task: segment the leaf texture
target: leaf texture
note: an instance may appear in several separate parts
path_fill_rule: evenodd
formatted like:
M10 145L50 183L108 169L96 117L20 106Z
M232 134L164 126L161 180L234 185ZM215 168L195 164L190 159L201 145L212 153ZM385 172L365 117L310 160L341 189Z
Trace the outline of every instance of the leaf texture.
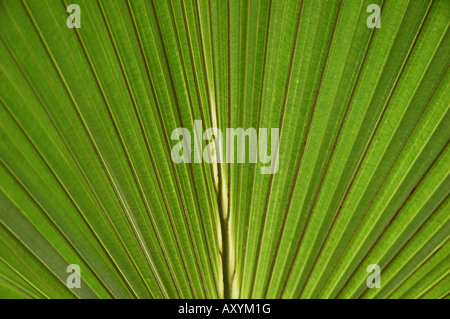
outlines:
M449 298L450 178L450 78L447 73L450 63L450 1L441 0L318 0L152 0L76 1L81 10L81 28L67 28L69 0L1 0L0 11L0 298ZM201 130L218 127L225 137L226 128L279 128L279 170L274 174L260 174L266 163L174 163L171 156L173 129L185 127L201 146L190 153L200 152L207 143L193 133L195 120L201 120ZM72 289L66 285L69 264L80 265L82 288ZM368 266L374 264L381 268L381 289L367 288ZM381 9L380 28L368 28L369 4L377 4ZM232 151L224 147L224 159Z

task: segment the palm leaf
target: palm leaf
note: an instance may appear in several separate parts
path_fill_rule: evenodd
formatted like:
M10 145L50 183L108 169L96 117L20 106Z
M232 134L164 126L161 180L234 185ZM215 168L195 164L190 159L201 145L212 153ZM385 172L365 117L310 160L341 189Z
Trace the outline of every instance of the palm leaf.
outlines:
M81 11L81 28L66 27L68 0L24 1L4 0L0 2L0 119L0 296L4 298L443 298L449 297L450 175L449 123L450 1L255 0L241 1L192 0L78 1ZM275 174L259 174L265 163L174 163L171 158L172 130L183 127L194 133L194 120L201 120L202 128L280 128L279 169ZM372 3L381 6L380 28L368 28L366 8ZM69 264L80 265L82 282L80 289L66 286ZM381 268L381 288L367 288L368 266L374 264Z

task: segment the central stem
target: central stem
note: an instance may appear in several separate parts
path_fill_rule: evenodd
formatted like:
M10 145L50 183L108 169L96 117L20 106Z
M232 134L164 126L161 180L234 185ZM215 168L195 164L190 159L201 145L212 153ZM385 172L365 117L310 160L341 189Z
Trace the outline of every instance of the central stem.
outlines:
M219 166L219 179L218 200L218 204L220 220L222 239L222 253L221 255L222 259L223 281L223 295L224 299L231 299L231 280L232 282L230 267L230 254L229 229L228 225L229 217L227 213L227 199L223 191L223 187L221 186L223 182L221 169Z

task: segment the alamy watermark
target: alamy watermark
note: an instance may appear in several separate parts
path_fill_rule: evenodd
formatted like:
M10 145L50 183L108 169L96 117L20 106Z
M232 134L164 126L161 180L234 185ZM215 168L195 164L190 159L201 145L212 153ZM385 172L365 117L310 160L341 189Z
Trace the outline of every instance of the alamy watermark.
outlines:
M71 13L68 17L66 21L66 23L67 27L72 29L75 28L81 28L81 10L79 5L75 4L71 4L67 7L66 11L67 13Z
M272 128L270 131L270 151L268 143L268 128L259 128L258 131L254 128L248 128L245 130L242 128L226 128L224 144L224 136L219 128L208 128L203 133L202 120L194 120L193 149L192 144L191 132L186 128L177 128L172 131L171 139L180 141L172 147L171 156L174 163L202 163L203 161L209 164L216 163L257 163L259 154L259 162L266 165L260 168L260 174L273 174L277 172L279 168L279 128ZM209 143L202 149L203 140Z
M372 288L380 288L381 286L381 270L378 264L372 264L368 266L366 270L368 272L374 272L370 275L369 275L366 281L367 287L371 289Z
M369 13L373 13L368 16L368 17L366 21L367 27L371 29L376 28L381 28L381 11L380 7L376 4L371 4L367 7L366 11Z
M66 283L69 289L70 288L81 288L81 273L79 265L75 264L69 264L66 270L67 273L71 273L67 278Z

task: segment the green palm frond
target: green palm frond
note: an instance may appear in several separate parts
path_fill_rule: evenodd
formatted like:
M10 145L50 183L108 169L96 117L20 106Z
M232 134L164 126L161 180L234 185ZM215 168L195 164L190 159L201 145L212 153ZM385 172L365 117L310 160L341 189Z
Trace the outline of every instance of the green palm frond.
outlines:
M450 200L450 105L450 33L450 2L445 0L274 0L119 0L109 1L79 0L81 28L67 26L69 0L0 0L0 298L448 298L450 291ZM225 136L226 128L279 128L279 167L275 174L260 174L266 164L259 155L257 163L174 163L171 152L176 142L171 133L177 128L186 128L191 133L192 157L208 143L194 134L194 121L201 121L201 132L216 126ZM381 268L381 288L367 288L368 266L376 264ZM81 268L81 288L69 288L67 266L75 264ZM380 28L367 26L370 3L381 7ZM224 158L232 150L223 148Z

